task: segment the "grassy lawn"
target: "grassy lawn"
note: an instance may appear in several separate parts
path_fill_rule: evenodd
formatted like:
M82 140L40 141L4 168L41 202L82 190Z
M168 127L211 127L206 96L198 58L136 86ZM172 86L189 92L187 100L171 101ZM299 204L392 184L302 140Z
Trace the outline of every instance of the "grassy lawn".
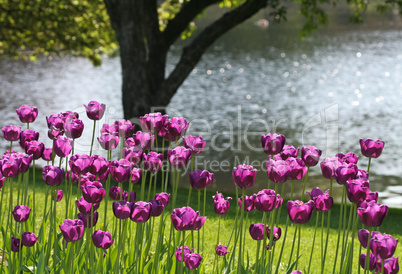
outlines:
M312 218L308 223L301 225L301 236L299 270L307 270L312 247L314 250L310 273L321 273L321 228L317 230L316 242L313 248L312 245L317 212L314 212ZM205 245L201 254L205 263L205 271L210 273L214 261L218 227L218 216L214 211L212 196L216 194L207 190L206 197L206 213L207 219L200 233L204 236ZM340 205L336 203L331 211L331 221L329 243L326 258L325 273L332 273L333 268L338 234L338 228L340 216ZM401 238L402 232L402 209L391 208L382 226L375 230L389 234L396 238ZM250 237L248 230L249 224L262 222L263 213L255 210L245 215L246 221L245 250L251 266L255 263L257 242ZM36 170L36 232L41 224L47 189L50 187L45 185L41 177L41 170ZM221 218L220 239L220 244L227 244L230 239L235 220L237 203L233 198L228 213ZM289 221L289 225L279 273L285 273L287 268L292 246L293 237L296 226ZM281 248L283 244L286 220L287 220L286 201L284 201L281 211L278 226L282 228L282 235L275 245L274 267L276 266ZM3 222L1 226L5 227L7 212L9 205L9 184L6 182L0 197L4 197L0 215ZM177 198L176 207L181 207L186 205L188 194L188 189L179 189ZM65 198L57 204L57 224L61 224L65 217ZM170 226L170 213L172 209L172 200L164 213L166 222L165 234L166 240L169 236ZM112 226L115 218L112 211L112 203L107 194L108 204L108 228ZM99 210L99 221L95 228L103 230L104 210L105 202L102 202ZM354 265L357 265L360 243L355 235ZM197 191L192 191L191 205L196 211L198 208L198 200ZM15 179L13 185L14 200L12 204L12 209L16 205L18 189L18 185ZM137 192L137 202L140 192L140 184L135 184L133 190ZM395 257L402 255L402 248L399 244L395 253ZM157 234L158 223L161 217L156 217L154 233ZM75 202L77 188L74 187L71 202ZM296 256L297 241L294 248L292 263ZM130 233L134 234L135 225L131 225ZM337 272L340 264L340 254L337 260ZM327 215L326 213L325 222L324 241L326 234L326 225ZM228 250L232 251L233 239L229 246ZM1 248L5 239L0 239ZM32 196L32 186L28 190ZM224 193L224 197L234 195ZM203 195L201 195L201 204L203 204ZM349 215L350 205L348 205L347 211ZM354 267L353 272L357 272L357 267ZM123 188L128 189L127 182ZM359 220L358 229L362 227ZM111 235L117 240L117 235ZM67 191L64 186L62 191ZM154 252L153 246L150 253ZM318 222L321 226L321 218ZM187 237L191 233L186 233ZM197 247L194 247L198 253ZM156 235L154 238L156 243Z

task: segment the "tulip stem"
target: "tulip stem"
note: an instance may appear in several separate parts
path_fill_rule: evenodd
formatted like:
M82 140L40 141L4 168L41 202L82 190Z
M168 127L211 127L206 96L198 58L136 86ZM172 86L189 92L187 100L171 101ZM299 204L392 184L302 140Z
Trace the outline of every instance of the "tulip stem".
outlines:
M32 209L34 213L36 212L35 209L35 203L36 205L35 196L36 198L35 189L35 180L36 182L35 171L36 167L35 166L35 160L32 161L33 165L33 204ZM32 229L33 231L31 232L35 233L35 219L33 216L32 221ZM33 215L36 216L36 214Z
M373 158L369 157L369 160L367 169L367 173L369 173L371 164L371 159Z
M185 238L185 230L183 230L182 233L183 238L182 243L182 251L181 256L182 262L181 267L182 273L184 272L185 262L184 258L184 254Z
M261 242L261 240L258 240L257 243L256 258L255 269L255 273L260 273L259 268L259 254Z
M328 247L329 233L331 217L331 211L328 212L327 227L327 233L326 238L325 249L323 254L322 265L322 273L323 273L325 265L327 250ZM332 184L333 182L331 178L330 183L330 197L332 194ZM322 215L324 219L324 212Z
M7 221L6 230L4 235L8 235L9 222L9 218L11 214L11 205L13 204L12 199L12 183L11 178L8 178L8 182L10 185L10 191L9 198L10 196L9 204L9 208L7 216ZM6 240L3 240L2 256L1 265L1 269L0 273L3 273L3 269L5 258L5 254L4 249L5 251ZM3 197L4 190L2 191L2 195Z
M344 186L343 189L341 204L340 209L340 215L339 220L340 220L338 228L338 234L337 245L335 253L335 257L333 266L333 270L332 273L335 273L335 269L337 265L338 249L339 251L340 236L342 225L342 224L344 209L346 214L346 201L345 203L346 196L345 198L346 190L346 186Z
M288 267L292 266L291 265L292 258L294 249L295 242L298 228L300 227L298 226L296 226L295 229L294 235L292 243L291 253L290 254L288 263Z
M371 225L369 228L369 232L367 244L367 248L365 264L365 269L364 273L367 274L365 273L369 272L370 255L370 247L371 235L373 228Z
M198 211L200 211L201 203L201 190L198 190ZM198 238L197 243L197 251L200 252L200 230L198 230L197 233Z
M301 224L299 224L298 227L298 242L297 253L296 268L297 269L298 269L299 253L300 249L301 235Z
M307 273L310 273L311 261L312 261L313 253L315 246L314 248L315 243L316 235L318 224L320 212L318 211L317 210L316 221L314 232L313 240L312 244L310 257L308 269ZM321 255L322 253L322 245L321 247Z
M309 173L310 167L308 167L307 170L305 177L303 189L301 197L301 201L303 201L303 198L305 193L306 185Z
M189 190L187 202L187 206L190 206L191 197L192 191L192 187L190 184Z
M243 231L243 224L245 205L245 188L243 188L242 191L242 205L240 221L240 240L242 239ZM238 262L238 266L237 273L241 273L242 266L243 262L243 253L242 244L240 244L239 247Z
M95 135L96 125L96 120L94 120L93 129L93 131L91 143L90 154L89 156L92 156L93 147Z
M287 233L288 229L289 217L289 215L286 220L285 229L283 240L282 247L281 245L281 250L279 255L278 262L276 267L275 274L277 274L280 266L281 259L285 245L286 241Z
M103 228L106 232L107 213L108 209L107 204L108 206L108 199L109 199L108 195L104 195L107 196L104 198L105 202L104 215L104 221ZM108 176L106 182L106 190L108 191L110 188L110 176ZM111 158L111 150L108 150L107 153L107 159L108 163L110 162Z
M203 211L203 215L201 216L206 216L206 186L204 189L204 198ZM202 235L203 233L202 238L203 236L202 241L202 251L204 251L205 235L205 229L202 228L202 232L203 230Z

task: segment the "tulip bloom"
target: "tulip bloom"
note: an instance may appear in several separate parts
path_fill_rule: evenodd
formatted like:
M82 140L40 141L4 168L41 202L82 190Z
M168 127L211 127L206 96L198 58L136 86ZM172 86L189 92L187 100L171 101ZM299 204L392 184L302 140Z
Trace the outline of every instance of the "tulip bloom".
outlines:
M279 227L274 227L273 230L273 238L272 236L273 241L276 241L280 239L281 235L281 228ZM267 226L266 225L266 230L267 238L270 239L271 233L271 229Z
M101 133L100 137L97 138L98 141L102 148L106 150L112 150L116 148L118 146L119 142L119 136L115 133L111 133L103 132L105 133Z
M124 158L129 161L134 165L138 167L141 162L143 157L143 151L136 147L130 147L128 148L123 148L123 158ZM162 156L162 161L163 159L163 154Z
M204 148L206 144L206 143L201 136L196 136L188 135L187 137L183 139L184 146L192 151L192 154L197 154L201 153Z
M64 131L65 135L69 138L75 139L81 137L84 127L83 121L79 119L69 119L71 120L66 120L64 124Z
M177 246L175 253L175 257L178 261L182 261L182 257L186 257L185 256L194 252L194 249L190 249L188 246L184 246L184 251L181 250L183 250L183 246L179 246L178 248Z
M256 224L251 224L249 228L249 232L251 237L255 240L263 240L264 238L265 229L265 225L262 223L258 223Z
M244 165L244 164L233 168L232 173L232 175L235 185L242 189L251 187L254 185L257 172L257 170L251 166L249 165Z
M161 128L161 129L158 134L166 140L169 141L175 141L179 139L180 137L184 136L187 130L189 125L185 118L181 117L173 117L166 123L165 127Z
M264 152L269 155L273 155L277 154L281 152L285 144L286 140L285 136L284 136L280 134L273 133L269 133L266 135L262 135L261 138L261 142Z
M197 253L191 253L184 256L184 262L186 267L190 269L195 269L199 267L201 263L202 259L201 255L200 255Z
M361 203L360 207L357 208L357 212L362 223L370 227L373 227L380 226L388 212L388 206L376 203L377 202L372 201L370 202L365 202Z
M88 172L91 165L93 161L92 157L88 155L84 154L83 155L79 155L75 154L77 155L73 155L70 157L69 164L71 171L77 174L81 174L86 173Z
M329 190L325 190L327 191L324 193L317 187L318 188L314 188L311 192L306 192L312 197L310 198L314 201L316 210L320 212L324 212L329 211L332 207L334 202L333 201L333 197L329 196Z
M44 147L44 150L42 154L42 158L44 161L48 161L48 162L52 160L52 156L53 148L51 147Z
M297 158L299 152L299 148L295 148L294 146L290 145L284 145L282 150L279 155L280 155L281 159L284 160L288 159L289 157L296 158Z
M199 212L194 211L191 207L181 207L183 208L179 208L173 209L171 216L171 220L173 225L175 229L179 231L188 230L197 230L201 229L207 217L202 217Z
M156 193L154 197L155 200L160 200L165 208L169 203L170 198L170 194L163 192L161 193Z
M162 114L158 112L156 113L152 113L146 114L138 119L140 119L140 121L142 130L148 132L158 132L167 124L168 120L168 116L166 115L162 115Z
M92 203L92 204L88 202L83 198L85 197L81 197L80 200L76 200L76 204L79 211L81 213L85 215L91 214L91 208L93 205L93 212L97 210L99 208L100 204L98 203Z
M371 271L373 271L376 267L377 262L377 258L372 254L370 254L369 269ZM359 262L360 266L364 269L365 267L367 254L361 254L359 258ZM381 270L380 271L381 273Z
M19 118L22 123L31 123L35 121L37 117L38 113L38 111L37 107L31 107L27 105L21 105L16 111Z
M52 195L52 199L55 200L57 201L55 202L57 202L61 201L64 195L62 190L58 190L56 193L56 194L55 196L53 192Z
M391 235L378 233L374 235L370 241L370 249L372 250L373 254L380 258L384 260L393 256L395 252L398 241L398 239L396 239L392 236Z
M254 210L255 208L255 203L254 205L256 195L255 194L250 196L245 195L244 198L245 202L244 211L246 212L250 212ZM238 203L240 208L242 209L242 198L238 198Z
M35 235L34 233L30 232L25 232L22 234L21 241L22 245L27 247L31 247L36 243L38 239Z
M384 260L384 273L387 274L397 274L399 271L399 257L395 258L396 257L392 257ZM382 263L381 261L377 261L376 268L377 271L380 272L382 271Z
M287 181L289 175L291 170L289 165L288 165L287 161L281 160L277 160L277 161L270 159L267 160L266 166L269 179L275 182L276 183L283 183Z
M335 177L338 184L345 185L347 184L347 181L352 180L356 178L358 172L358 168L356 164L340 164L335 171Z
M150 172L156 172L160 170L162 166L163 156L164 155L154 152L150 152L147 154L143 153L143 159L144 169Z
M124 201L126 201L130 202L135 203L136 197L136 192L132 191L130 192L130 196L128 192L129 191L123 191L122 196Z
M123 119L118 121L115 121L114 125L118 131L118 136L120 137L127 138L131 134L134 129L134 127L131 122L131 121Z
M307 167L309 167L317 165L322 153L322 151L313 146L303 146L301 150L301 160L302 158L304 162Z
M120 159L119 161L112 161L110 165L110 172L112 177L115 181L120 183L127 182L130 180L130 173L133 166L132 163L124 159Z
M22 158L17 155L16 153L7 156L3 156L3 157L0 161L1 170L1 174L5 177L15 177L20 173L20 169L22 164ZM30 156L31 161L32 160L32 156Z
M366 157L372 158L376 158L380 157L381 154L385 144L383 141L377 140L375 141L369 138L369 139L362 140L364 139L360 139L361 153Z
M26 222L29 217L31 210L28 206L21 205L17 205L12 212L13 217L16 222Z
M53 148L56 155L60 157L67 157L70 153L72 150L72 140L66 137L62 136L58 136L53 142Z
M88 105L86 105L84 104L88 118L92 120L98 120L102 119L103 116L106 108L105 104L100 104L99 102L95 101L90 101Z
M229 253L231 252L227 250L227 246L225 245L216 245L215 248L216 254L219 256L224 256Z
M206 188L208 186L212 185L214 178L214 174L209 172L206 170L200 171L202 170L196 170L194 171L189 173L190 183L192 187L193 188L199 190Z
M14 252L19 252L21 249L22 248L20 239L13 237L11 239L11 251Z
M43 168L42 173L42 177L46 184L50 186L58 186L63 182L64 176L64 169L58 168L60 167L49 165L47 165Z
M335 179L336 173L337 168L342 164L339 159L338 157L333 157L331 158L324 158L320 165L323 177L329 179Z
M121 196L121 188L117 186L111 186L109 190L109 196L112 200L116 200L116 201L120 200Z
M21 127L20 127L13 125L9 125L2 128L2 132L4 137L7 141L15 141L19 140L21 131Z
M358 161L358 156L355 154L351 152L349 152L345 154L341 153L336 154L335 157L337 157L342 161L348 164L356 164Z
M126 140L126 144L131 147L132 146L134 146L143 150L147 150L152 149L155 138L150 132L145 132L137 131L132 137Z
M99 248L106 249L107 249L113 244L114 240L111 235L110 232L106 232L101 230L96 230L92 235L92 239L95 246Z
M68 242L73 242L77 241L83 237L84 229L84 223L79 219L72 220L70 219L65 219L63 223L64 224L59 225L59 227L63 235L65 241Z
M83 185L81 187L84 199L88 202L91 203L100 203L103 199L106 193L106 191L103 187L103 185L99 182L95 181L93 182L89 181Z
M290 169L290 171L288 175L289 179L294 180L298 180L302 179L305 175L307 171L308 168L305 165L305 164L301 158L298 158L288 157L286 160Z
M135 222L138 223L143 223L147 221L150 217L150 212L152 207L150 203L142 201L140 201L135 203L134 203L131 208L130 219Z
M179 146L172 149L168 150L168 157L169 161L172 166L173 167L178 169L183 168L187 165L190 159L192 154L191 150L181 146Z
M313 200L308 201L307 203L303 203L302 201L296 200L294 201L288 201L287 204L287 211L289 215L291 221L298 224L303 224L309 221L313 212L315 204Z
M151 206L150 216L155 217L157 217L161 215L163 211L164 207L161 201L159 200L151 200L148 202L152 205Z
M83 222L84 226L84 228L91 228L95 226L97 223L99 214L96 210L96 212L93 212L93 215L89 214L85 215L81 213L78 213L77 217Z
M29 129L26 130L22 131L21 130L20 137L20 141L19 143L21 148L24 149L25 149L25 146L26 142L34 141L38 141L39 137L39 132L34 131Z
M254 201L254 205L257 210L261 212L267 212L272 211L275 207L276 209L276 199L277 197L275 191L270 189L266 189L259 191L255 196Z
M369 192L369 181L364 179L358 179L354 180L351 180L347 182L347 195L350 201L359 205L364 201L366 200L367 195Z
M90 166L88 171L93 174L96 175L104 174L108 169L109 167L109 163L103 156L97 155L93 155L92 158L92 162Z
M230 204L229 199L233 199L230 197L224 198L223 195L217 192L217 194L213 196L214 202L214 209L216 214L223 215L227 212L230 206Z

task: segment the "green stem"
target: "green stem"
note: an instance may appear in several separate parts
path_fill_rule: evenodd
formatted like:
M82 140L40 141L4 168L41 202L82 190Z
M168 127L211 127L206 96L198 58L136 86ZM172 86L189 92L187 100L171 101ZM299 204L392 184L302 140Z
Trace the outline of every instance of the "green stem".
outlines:
M300 250L301 234L301 224L299 224L298 235L298 241L297 254L296 269L298 269L299 254Z
M198 230L197 233L197 250L200 251L200 241L201 243L200 236L200 230ZM200 211L201 203L201 190L198 190L198 211Z
M325 264L327 251L328 245L330 231L329 233L331 217L331 209L328 213L327 228L327 232L326 238L325 249L323 254L322 267L322 271L324 271ZM333 182L331 178L330 183L330 196L332 196L332 186ZM323 218L324 218L324 213L322 214Z
M104 220L103 229L106 231L107 220L108 204L109 197L107 195L104 199L105 203L104 214ZM110 187L110 177L109 175L106 181L106 191L109 191ZM107 161L109 162L111 159L111 150L108 150L107 153Z
M9 203L9 207L7 217L7 223L6 228L5 235L8 235L8 231L10 224L10 216L12 211L13 197L13 193L12 178L6 178L8 179L8 183L10 186L10 191L9 196L10 198ZM6 240L3 240L3 244L2 253L3 258L1 261L1 269L0 273L4 273L3 270L5 253L4 253L6 242ZM9 260L11 257L10 256L9 254Z
M303 189L301 197L302 202L303 200L303 198L305 193L306 185L309 173L310 167L308 167L307 170L305 177Z
M242 239L243 231L243 221L244 217L245 201L245 190L243 187L242 192L242 205L240 221L240 239ZM242 266L243 262L243 249L241 243L239 246L238 263L237 274L241 273Z
M298 226L296 226L295 229L294 235L292 243L292 246L290 254L288 263L288 267L290 267L292 259L294 248L296 237L298 228L300 227Z
M346 187L343 187L342 199L340 209L340 215L339 220L340 220L338 228L338 236L336 248L332 274L333 273L335 273L335 269L337 265L337 260L339 247L342 228L343 214L345 208L345 213L346 213L346 209L345 207L346 202L345 199L346 191Z
M190 185L189 189L187 202L187 206L190 206L191 197L192 191L192 186Z
M96 127L96 120L94 120L93 129L92 139L91 141L90 156L92 156L93 147L95 135Z
M368 168L367 169L367 173L369 173L371 165L371 159L373 158L369 157Z
M35 160L32 161L33 165L33 203L32 210L34 213L36 212L35 209L36 202L35 197L36 197L35 188L35 183L36 179L35 172L36 167L35 166ZM33 231L31 232L35 233L35 218L32 218L32 229ZM34 215L35 217L35 214Z
M365 273L369 272L370 253L370 247L371 235L373 228L374 227L369 227L369 233L367 245L366 259L365 262L365 269L364 273L367 274Z
M204 197L203 212L202 216L206 216L206 188L204 188ZM203 230L202 235L203 233L202 238L202 251L204 251L205 235L205 229L202 228L202 232Z
M315 243L317 228L318 227L319 215L319 213L321 212L317 211L316 218L316 222L314 232L313 240L311 250L309 264L307 273L310 273L311 264L313 255L313 252L315 248Z

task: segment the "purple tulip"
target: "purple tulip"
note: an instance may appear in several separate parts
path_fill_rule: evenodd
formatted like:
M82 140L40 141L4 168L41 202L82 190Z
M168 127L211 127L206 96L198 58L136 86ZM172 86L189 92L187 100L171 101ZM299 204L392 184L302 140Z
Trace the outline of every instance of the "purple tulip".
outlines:
M257 172L257 170L251 166L249 165L244 165L244 164L233 168L232 173L232 175L235 185L242 189L251 187L254 185Z
M201 263L202 259L201 255L200 255L197 253L191 253L184 256L184 262L186 267L190 269L195 269L199 267Z
M299 148L295 148L294 146L290 145L284 145L282 150L280 154L276 154L281 156L279 157L283 160L285 160L289 158L289 157L293 158L297 158L299 152Z
M0 178L1 176L0 181L0 192L2 188L3 188L5 180L5 177L1 175L3 174L0 173Z
M77 241L83 237L84 229L84 223L79 219L72 220L70 219L65 219L63 223L64 224L59 225L59 227L63 235L65 241L68 242L73 242Z
M162 114L158 112L156 113L152 113L146 114L143 116L139 118L141 123L142 130L148 132L158 132L167 124L168 120L168 116L166 115L162 115Z
M356 175L356 179L369 179L369 174L366 172L368 171L362 170L359 169L357 174Z
M358 172L358 168L356 164L349 163L351 164L342 164L339 166L338 167L335 172L335 177L338 184L342 185L346 185L347 183L347 181L352 180L356 178Z
M100 214L96 211L97 212L93 212L93 215L89 214L86 214L78 213L77 217L83 222L84 226L84 228L90 228L94 227L97 223L99 215Z
M300 270L295 270L290 273L291 274L302 274L304 273Z
M227 250L227 246L225 245L216 245L215 248L216 254L219 256L224 256L229 253L231 252Z
M109 167L109 162L103 157L99 155L93 155L92 158L92 162L90 166L88 171L93 174L96 175L104 174L108 169Z
M147 132L137 131L133 136L126 141L126 144L129 146L133 146L133 145L138 148L140 148L145 151L150 149L154 146L153 145L155 138L156 137L151 134L153 133Z
M393 256L395 252L398 241L398 239L396 239L390 235L378 233L373 236L370 242L370 248L375 256L384 260Z
M366 196L366 200L364 201L368 202L373 201L377 202L378 200L378 192L368 192Z
M34 131L29 129L26 130L22 131L21 130L20 137L20 141L19 143L21 148L24 149L25 149L25 146L26 142L34 141L38 141L39 137L39 132Z
M11 251L14 252L19 252L22 248L21 242L20 239L13 237L11 239Z
M179 208L173 209L171 216L171 220L173 225L175 229L179 231L188 230L197 230L201 229L207 217L202 217L199 212L194 211L191 207L181 207L183 208Z
M118 127L114 123L112 124L103 124L102 128L100 130L101 135L103 133L108 133L118 135Z
M255 224L251 224L249 228L249 232L252 238L252 239L257 240L263 240L264 238L265 229L265 225L262 223L259 223Z
M323 177L329 179L335 179L336 173L335 173L338 167L342 164L337 156L332 158L324 158L320 165Z
M96 230L92 235L92 240L94 245L98 248L107 249L113 244L114 240L111 235L110 232L106 232L101 230Z
M99 143L103 149L108 150L112 150L116 148L118 146L119 142L119 136L115 133L111 134L111 133L104 132L106 133L101 133L100 137L97 138Z
M58 136L53 142L53 148L56 155L60 157L67 157L70 153L72 150L72 140L66 137L62 136Z
M110 164L110 172L112 177L115 181L120 183L127 182L130 180L130 173L133 166L131 162L130 162L125 159L121 159L118 161L112 161Z
M13 125L8 125L2 128L2 132L4 137L7 141L16 141L20 139L21 127L20 127Z
M84 105L88 118L92 120L98 120L102 119L103 116L106 108L105 104L100 104L99 102L95 101L90 101L88 105Z
M121 137L126 138L131 135L132 131L134 130L134 126L132 125L131 121L123 119L115 122L115 126L118 130L118 136Z
M66 111L62 113L60 113L60 115L64 121L65 122L67 122L71 120L78 119L79 119L79 114L76 112L70 111Z
M132 191L130 192L130 196L128 192L129 191L123 191L122 196L124 201L126 201L130 202L135 203L136 197L136 192Z
M285 144L286 140L285 136L284 136L280 134L273 133L269 133L266 135L262 135L261 138L261 142L264 152L269 155L273 155L277 154L281 152Z
M42 177L45 183L50 186L58 186L63 182L64 176L64 169L62 169L58 167L50 165L47 165L43 168L42 173Z
M98 181L102 183L102 184L106 182L108 178L110 173L109 168L105 173L98 175Z
M366 200L367 195L369 192L369 181L364 179L355 179L357 180L352 180L348 181L346 187L347 191L347 195L350 201L359 205L364 201Z
M155 152L150 152L147 154L143 153L143 159L144 169L150 172L158 172L161 168L162 167L163 155Z
M179 169L184 168L188 163L190 159L192 154L191 150L181 146L179 146L172 149L168 150L168 157L169 161L172 166L173 167Z
M124 158L129 161L134 165L137 166L141 163L143 155L143 151L136 147L131 147L129 148L123 148L123 158ZM162 155L162 159L163 161L163 157Z
M93 205L93 209L92 211L94 212L99 208L100 204L98 203L94 203L92 204L86 201L83 196L79 199L81 200L76 200L76 204L78 208L79 212L85 215L91 214L91 208Z
M217 194L213 196L214 202L214 209L216 214L223 215L227 212L230 206L229 198L230 199L232 199L232 197L228 197L225 199L222 194L217 192Z
M254 205L257 210L261 212L267 212L271 211L275 209L276 203L276 199L277 197L275 191L270 189L266 189L259 191L255 196L254 201Z
M183 246L178 246L180 247L177 247L175 252L175 256L178 261L182 261L182 256L185 257L185 256L194 252L194 250L189 248L188 246L184 246L184 252L182 252L183 248Z
M172 117L158 133L161 137L168 141L176 141L180 138L184 136L187 130L189 125L185 118L179 117Z
M290 171L288 175L288 179L294 180L298 180L302 179L305 175L307 171L308 168L305 165L305 164L301 158L298 158L288 157L286 160L290 169Z
M83 121L79 119L69 119L71 120L67 120L64 124L64 129L65 135L69 138L75 139L81 137L84 127Z
M201 136L196 136L188 135L187 137L183 139L183 142L184 146L192 151L192 154L197 154L201 153L204 148L206 144L206 143Z
M143 223L147 221L150 217L150 212L152 207L150 203L142 201L141 201L134 203L131 208L131 212L130 219L135 222L138 223Z
M157 217L161 215L163 211L164 207L161 201L159 200L150 200L149 202L151 205L151 209L150 216L155 217Z
M130 175L131 177L131 183L135 184L135 183L139 182L142 176L142 169L138 168L134 168L136 167L132 168Z
M315 166L318 163L322 153L322 151L313 146L303 146L301 150L301 157L307 167Z
M278 241L280 239L281 235L281 228L279 227L274 227L273 230L273 235L272 237L273 241ZM266 230L267 238L270 239L271 233L271 229L267 226L266 225Z
M56 194L55 196L53 192L52 195L52 199L55 200L57 201L55 202L57 202L61 201L64 195L62 190L58 190L56 193Z
M388 206L376 203L377 202L372 201L370 202L362 202L360 206L360 207L357 208L357 212L362 223L370 227L373 227L380 226L388 212Z
M324 193L317 187L312 190L311 193L307 191L307 193L312 197L310 198L314 201L316 210L320 212L324 212L329 211L332 207L334 202L332 197L330 196L329 195L329 190L325 190L327 191Z
M22 154L18 154L18 156L21 161L21 163L19 169L19 173L23 174L23 173L27 172L33 160L33 155L24 154L24 153Z
M52 126L51 127L48 131L48 135L49 139L54 140L58 138L56 137L63 136L64 132L64 129L59 129Z
M109 196L112 200L116 200L116 201L120 200L122 196L121 195L121 188L117 186L111 186L109 190Z
M306 203L301 202L303 201L296 200L294 201L288 201L287 204L287 211L289 215L291 221L298 224L303 224L309 221L313 212L315 205L314 200L310 200Z
M27 247L31 247L36 243L38 239L34 233L30 232L25 232L22 234L21 241L22 245Z
M254 205L255 197L257 195L253 195L249 196L245 195L244 198L245 202L244 211L249 212L253 211L255 208L255 203ZM242 197L238 198L238 203L240 208L242 209Z
M22 164L22 158L20 157L15 153L14 153L10 155L6 155L0 160L1 172L4 177L15 177L20 173L20 169ZM32 156L30 156L30 157L32 161Z
M355 154L351 152L349 152L345 154L341 153L336 154L335 157L337 157L342 161L348 164L356 164L358 161L358 156Z
M77 155L73 155L70 157L69 164L70 168L74 173L79 174L87 173L88 172L93 160L91 156L85 154L81 155L79 155L75 154Z
M209 172L206 170L196 170L194 171L189 173L190 183L193 189L195 189L200 190L205 188L208 186L212 185L214 178L214 174Z
M31 107L27 105L21 105L16 111L19 118L22 123L31 123L35 121L37 117L38 113L38 111L37 107Z
M64 125L65 119L62 114L53 114L48 117L46 117L46 119L47 125L49 129L56 129L63 132L64 134Z
M106 193L106 191L103 187L103 185L99 182L95 181L93 182L89 181L83 185L81 187L84 199L88 202L91 203L100 203L103 199Z
M392 258L385 259L384 262L384 274L397 274L399 271L399 257L395 258L396 257L390 257ZM380 272L382 271L382 263L379 259L379 261L377 261L376 268L377 271Z
M156 193L154 197L155 200L160 200L165 208L169 203L170 198L170 194L163 192L161 193Z
M53 148L51 147L44 147L44 150L42 154L42 158L44 161L48 161L48 162L52 160L52 156Z
M383 141L377 140L375 141L371 139L364 139L366 140L360 139L359 142L360 140L361 153L366 157L372 158L376 158L380 157L381 154L385 144Z
M370 254L369 270L372 271L375 269L377 262L377 261L376 257L372 254ZM362 268L365 269L366 260L367 254L361 254L359 258L359 263Z
M276 183L283 183L287 180L291 170L289 164L288 166L288 162L283 160L279 160L275 161L271 159L268 159L266 165L268 175L269 179L275 182Z
M12 212L13 217L16 222L26 222L29 217L31 210L28 206L21 205L17 205Z

